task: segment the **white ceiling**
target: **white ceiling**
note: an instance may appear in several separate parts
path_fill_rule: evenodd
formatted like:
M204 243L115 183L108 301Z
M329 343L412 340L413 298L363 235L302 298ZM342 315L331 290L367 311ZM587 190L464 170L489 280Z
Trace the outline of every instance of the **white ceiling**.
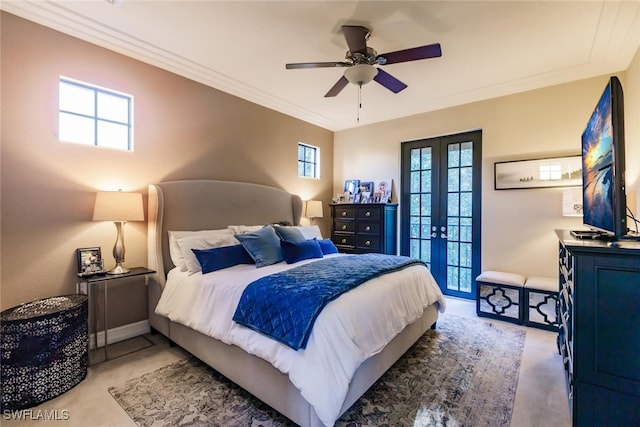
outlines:
M627 69L640 44L640 1L374 1L165 1L115 0L73 1L25 1L3 0L0 5L3 10L168 70L256 103L334 131L604 74L610 74ZM342 75L342 68L284 70L287 62L342 61L348 47L339 29L344 24L365 25L373 31L367 45L382 53L439 42L443 53L441 58L386 65L385 70L409 86L404 91L394 94L375 82L363 86L358 122L358 86L348 85L336 98L324 98L325 94Z

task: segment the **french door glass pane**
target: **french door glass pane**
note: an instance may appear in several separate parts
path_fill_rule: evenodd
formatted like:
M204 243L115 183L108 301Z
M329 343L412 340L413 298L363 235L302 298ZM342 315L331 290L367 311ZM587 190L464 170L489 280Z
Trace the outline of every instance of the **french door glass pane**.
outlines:
M421 149L421 157L422 161L421 168L424 170L428 170L432 169L432 151L431 147L426 147Z
M469 141L470 142L465 142L460 144L460 166L473 166L473 143Z

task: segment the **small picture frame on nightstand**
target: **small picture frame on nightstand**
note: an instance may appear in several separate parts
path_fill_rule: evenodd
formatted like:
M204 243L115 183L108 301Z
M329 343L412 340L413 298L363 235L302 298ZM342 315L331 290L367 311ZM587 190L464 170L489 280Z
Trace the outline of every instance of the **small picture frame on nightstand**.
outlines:
M96 275L104 273L103 262L101 255L101 247L89 247L87 248L78 248L76 252L77 254L77 272L78 276L84 277Z

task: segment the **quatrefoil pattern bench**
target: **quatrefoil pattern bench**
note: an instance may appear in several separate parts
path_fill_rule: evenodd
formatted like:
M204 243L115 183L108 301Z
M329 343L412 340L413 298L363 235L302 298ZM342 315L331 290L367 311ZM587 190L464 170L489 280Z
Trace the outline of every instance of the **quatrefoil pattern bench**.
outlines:
M485 271L476 278L476 311L478 316L493 318L514 323L553 331L557 331L559 322L557 309L559 284L557 280L543 277L533 277L527 278L519 274L496 271Z

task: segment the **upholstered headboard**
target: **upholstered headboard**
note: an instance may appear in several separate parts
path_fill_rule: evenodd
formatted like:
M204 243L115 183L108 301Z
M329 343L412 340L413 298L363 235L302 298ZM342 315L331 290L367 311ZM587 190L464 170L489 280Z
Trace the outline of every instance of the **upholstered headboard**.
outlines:
M258 225L286 221L299 226L302 209L302 201L300 197L279 189L262 185L248 183L212 180L182 180L149 185L148 258L148 267L157 271L157 279L163 287L167 272L174 267L169 254L168 231L204 230L225 228L229 225Z

